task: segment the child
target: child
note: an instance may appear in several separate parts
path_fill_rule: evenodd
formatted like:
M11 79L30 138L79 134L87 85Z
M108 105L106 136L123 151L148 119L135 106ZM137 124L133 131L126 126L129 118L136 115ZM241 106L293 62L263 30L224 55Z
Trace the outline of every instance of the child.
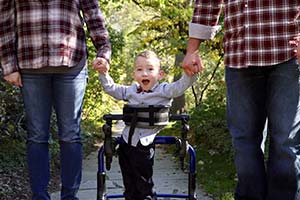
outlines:
M196 75L190 77L185 74L177 81L172 83L158 83L164 77L164 73L160 66L160 61L157 55L151 51L145 51L136 56L133 75L134 80L137 82L129 86L120 85L115 83L108 73L108 66L102 65L96 62L93 63L94 68L100 73L99 78L104 89L108 94L119 100L123 100L128 102L128 105L162 105L170 107L171 105L172 99L181 95L191 86L196 79ZM146 200L144 199L154 200L158 199L153 189L154 184L152 179L154 159L154 151L155 147L153 142L156 135L162 127L155 127L152 129L138 128L137 126L134 130L134 134L129 138L128 134L131 127L127 126L123 129L122 138L125 142L120 144L118 149L119 161L123 178L125 189L124 195L126 200Z

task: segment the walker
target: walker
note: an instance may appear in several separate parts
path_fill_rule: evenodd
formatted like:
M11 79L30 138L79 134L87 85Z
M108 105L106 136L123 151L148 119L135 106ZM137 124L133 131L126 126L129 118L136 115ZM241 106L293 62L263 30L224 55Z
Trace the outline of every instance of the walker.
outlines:
M97 200L103 200L119 198L124 198L124 194L110 194L106 192L106 186L105 181L106 177L106 173L105 169L110 170L112 159L117 145L122 141L120 137L112 137L112 126L114 120L123 120L125 123L135 127L159 125L165 126L170 121L181 121L182 128L180 138L173 136L156 136L154 142L156 144L171 145L175 145L177 153L181 162L181 168L184 169L184 162L186 154L188 153L189 157L188 186L188 194L180 194L158 193L156 197L169 198L174 198L190 200L197 200L195 191L196 187L196 154L194 148L187 142L187 133L189 129L188 121L190 116L186 114L174 115L170 115L168 108L161 106L131 106L125 105L123 109L123 114L104 114L103 119L107 122L103 125L103 129L105 136L104 145L101 146L98 152L98 161L97 184Z

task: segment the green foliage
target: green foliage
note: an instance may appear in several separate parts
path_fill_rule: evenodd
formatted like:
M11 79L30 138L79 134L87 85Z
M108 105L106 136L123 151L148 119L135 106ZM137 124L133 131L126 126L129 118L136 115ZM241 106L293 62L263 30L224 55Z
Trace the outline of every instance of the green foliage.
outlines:
M0 155L0 172L5 172L13 170L17 165L18 169L20 167L24 167L26 162L25 159L25 154L26 152L25 147L25 143L22 141L17 140L13 140L7 137L0 140L0 150L1 148Z
M13 86L1 80L0 81L0 135L0 140L5 137L10 137L16 139L23 139L25 134L22 128L23 124L24 115L23 114L23 106L22 99L21 97L19 88Z
M225 88L224 84L218 87L220 88L223 87L222 91L214 89L210 89L207 93L206 99L198 106L192 111L191 118L191 123L193 128L195 132L195 138L198 143L203 143L210 150L218 154L229 153L231 152L231 143L230 136L227 129L226 125L225 114Z
M102 131L101 130L101 125L103 124L102 117L104 113L109 113L112 109L111 105L115 104L113 99L104 93L102 87L98 78L99 74L92 67L90 63L96 58L96 52L90 39L88 40L89 60L89 79L86 91L82 114L83 118L83 126L86 131L93 135L100 135ZM123 50L124 46L124 33L111 28L111 26L106 26L109 32L111 45L112 45L112 55L111 66L119 66L117 67L111 67L110 74L117 83L121 76L121 75L125 73L126 69L122 55Z
M146 20L140 23L138 27L130 33L136 36L140 39L140 43L142 48L151 48L156 50L159 54L164 55L173 55L184 52L187 39L188 35L188 24L186 24L190 21L192 14L192 6L188 5L190 1L177 0L175 1L134 1L141 9L146 10L153 10L153 14L149 20Z
M194 135L194 141L197 151L198 159L199 180L207 192L211 194L217 199L222 199L227 200L231 199L233 190L236 183L235 170L233 163L233 154L231 138L226 125L225 106L225 85L223 81L214 81L207 91L205 97L200 104L196 108L192 109L190 124Z

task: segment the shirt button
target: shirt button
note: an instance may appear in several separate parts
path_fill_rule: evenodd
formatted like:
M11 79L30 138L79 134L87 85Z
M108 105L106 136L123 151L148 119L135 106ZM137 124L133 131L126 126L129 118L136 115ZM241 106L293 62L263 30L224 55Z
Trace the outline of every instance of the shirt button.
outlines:
M248 6L248 4L245 4L246 9Z

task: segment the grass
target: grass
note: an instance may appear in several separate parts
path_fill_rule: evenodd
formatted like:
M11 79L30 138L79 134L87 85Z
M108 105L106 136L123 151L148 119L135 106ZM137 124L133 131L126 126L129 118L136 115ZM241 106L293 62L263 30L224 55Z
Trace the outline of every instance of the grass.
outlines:
M0 150L1 148L0 155L0 167L1 171L14 171L14 168L19 167L24 167L26 162L25 159L26 156L25 143L19 140L14 140L9 138L5 138L0 140Z
M213 196L217 200L233 200L233 194L234 188L236 184L235 171L234 165L232 160L228 159L226 155L220 154L212 154L204 147L196 147L198 165L197 166L197 174L199 183L200 183L205 191Z

